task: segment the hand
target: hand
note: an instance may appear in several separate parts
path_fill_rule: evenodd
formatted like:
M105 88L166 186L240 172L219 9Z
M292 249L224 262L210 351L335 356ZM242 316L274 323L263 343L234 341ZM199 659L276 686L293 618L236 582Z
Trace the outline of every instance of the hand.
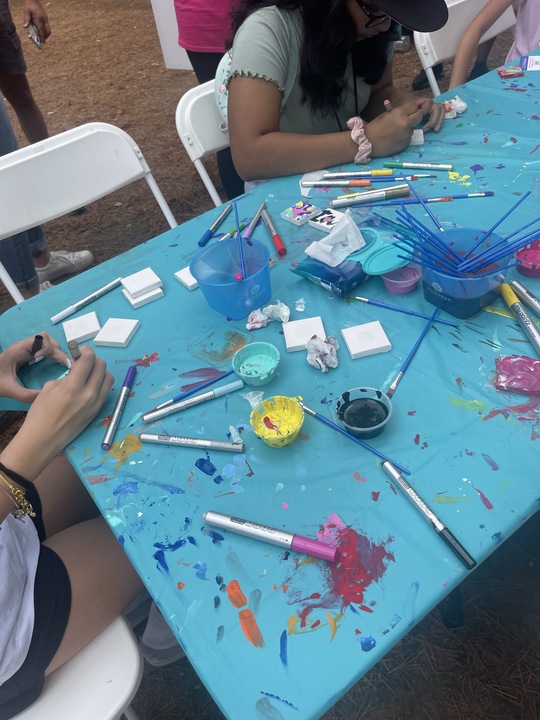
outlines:
M430 98L419 98L418 103L425 117L429 115L429 118L422 128L424 132L431 130L438 132L441 128L445 119L445 110L443 105L435 102Z
M30 480L34 479L58 453L77 437L94 418L102 407L113 382L113 376L107 371L105 362L96 356L93 350L84 345L81 349L81 356L73 365L65 378L48 382L44 386L28 412L25 420L17 435L2 453L2 461L6 466Z
M57 341L45 332L40 332L43 338L43 347L32 356L31 350L34 340L34 336L13 344L0 354L0 397L12 398L27 403L33 402L41 390L25 388L21 385L17 376L18 370L32 360L41 357L48 357L60 364L66 366L67 355L61 349Z
M376 117L370 122L364 125L366 136L372 144L372 157L385 157L406 149L410 143L414 128L424 118L424 111L419 103L412 100L399 105L388 112L384 112Z
M24 15L23 26L27 29L31 22L35 24L43 42L51 35L51 31L47 14L41 4L40 0L24 0Z

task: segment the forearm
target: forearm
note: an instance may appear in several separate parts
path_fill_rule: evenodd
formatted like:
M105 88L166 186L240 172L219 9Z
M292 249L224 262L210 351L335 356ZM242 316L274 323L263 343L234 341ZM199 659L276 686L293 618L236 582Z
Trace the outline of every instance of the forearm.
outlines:
M28 481L33 482L37 476L41 473L58 453L60 449L53 444L48 444L32 442L32 440L25 431L24 424L15 437L0 454L0 461L4 466L20 475Z
M260 180L297 174L313 171L323 168L352 162L358 150L357 144L353 142L349 131L316 135L307 135L279 132L270 132L259 136L248 142L240 136L235 142L234 131L231 131L231 147L234 164L239 174L245 181Z
M471 65L475 57L481 36L478 31L469 29L464 34L453 62L452 69L452 73L449 84L449 90L466 82Z

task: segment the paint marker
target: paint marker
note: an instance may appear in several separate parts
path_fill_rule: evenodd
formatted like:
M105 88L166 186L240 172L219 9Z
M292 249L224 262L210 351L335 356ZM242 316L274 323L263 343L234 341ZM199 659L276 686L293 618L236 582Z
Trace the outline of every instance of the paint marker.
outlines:
M210 239L232 209L232 204L228 204L222 211L214 222L210 226L198 242L198 245L201 247L205 246Z
M428 522L430 522L435 530L465 566L469 570L473 569L476 565L476 561L472 557L451 532L433 512L404 477L394 468L390 462L387 461L382 464L383 469L400 488L420 512Z
M338 187L368 187L371 183L371 179L362 178L350 179L326 179L315 181L301 181L300 186L304 188L315 188Z
M102 450L106 451L110 450L111 444L117 429L136 374L136 366L131 366L128 370L124 381L109 424L101 445Z
M233 442L176 436L152 434L150 433L142 433L138 436L141 442L146 442L160 444L175 445L183 447L189 447L201 450L211 450L241 453L244 451L244 442Z
M516 280L510 281L510 285L519 299L526 303L539 317L540 315L540 300L529 290L522 284Z
M385 161L383 164L385 168L400 169L420 169L427 170L446 171L450 171L454 168L452 164L441 164L418 162L403 162Z
M167 407L147 413L142 416L143 422L148 423L168 416L175 413L195 406L215 398L217 398L244 387L243 381L239 379L214 390L209 391L200 395L172 404Z
M380 176L375 175L371 176L371 182L387 182L398 181L400 182L404 179L414 180L422 178L430 178L437 177L437 175L432 173L416 173L413 175L404 176L402 175L394 176L392 170L380 171ZM320 180L333 179L347 179L359 177L365 174L361 172L344 172L340 173L325 173ZM377 171L371 171L374 173Z
M385 99L383 103L384 107L386 112L391 112L393 109L393 107L390 101L391 100Z
M373 203L373 206L387 206L394 205L398 206L408 204L416 204L446 202L451 202L457 199L462 199L484 197L490 197L494 195L494 191L485 191L487 192L469 193L465 193L446 196L434 197L428 197L408 198L380 203ZM415 179L410 177L402 179Z
M32 346L30 351L33 357L42 347L43 345L43 340L44 340L42 335L37 334L34 338ZM38 357L40 358L35 358L29 361L28 365L34 365L40 362L46 358L43 356Z
M501 286L501 294L506 303L514 315L516 319L539 356L540 356L540 333L533 321L523 307L510 285L503 283Z
M376 170L362 171L330 172L326 172L323 174L321 179L339 179L361 177L387 177L393 175L393 171L390 169L380 169ZM426 177L430 177L430 175L426 175Z
M72 357L74 361L78 360L81 356L81 352L78 344L76 340L72 340L68 342L68 348Z
M263 201L259 206L256 212L245 231L243 234L243 238L246 240L249 240L261 216L262 211L266 208L266 203Z
M219 242L236 236L238 231L236 227L230 230L222 236L218 238ZM245 227L245 222L241 221L239 225L240 231L244 229Z
M278 253L278 255L282 256L286 254L286 249L282 240L267 210L263 209L261 213L261 216L266 227L270 235L272 241Z
M208 386L233 374L236 372L232 369L218 376L201 383L190 389L181 393L180 394L153 408L151 412L162 409L180 401L198 391Z
M346 198L337 198L329 202L329 207L336 208L345 207L358 204L368 203L372 201L382 200L407 196L410 194L410 188L406 183L379 190L371 190Z
M260 524L240 518L212 511L206 511L203 515L203 521L210 525L234 532L257 540L293 550L293 551L319 558L332 562L336 561L338 546L330 545L301 535L295 534L276 528Z
M121 284L121 278L117 278L90 295L68 307L56 315L50 318L51 322L55 324L85 307L92 302L116 287Z

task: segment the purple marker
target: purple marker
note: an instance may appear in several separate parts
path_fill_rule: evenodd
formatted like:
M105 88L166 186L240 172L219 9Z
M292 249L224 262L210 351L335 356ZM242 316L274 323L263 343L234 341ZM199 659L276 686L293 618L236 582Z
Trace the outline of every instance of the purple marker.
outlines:
M128 370L124 381L109 424L101 445L102 450L106 451L110 450L111 444L119 423L126 403L133 384L136 373L136 366L131 366Z
M236 517L212 511L208 511L203 514L203 520L208 524L265 542L287 548L300 553L323 559L330 562L335 562L338 549L337 545L331 545L299 535Z

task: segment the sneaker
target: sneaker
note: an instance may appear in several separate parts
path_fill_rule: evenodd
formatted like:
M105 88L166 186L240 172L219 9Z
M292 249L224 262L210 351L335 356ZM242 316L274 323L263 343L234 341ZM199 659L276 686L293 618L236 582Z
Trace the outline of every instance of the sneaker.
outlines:
M53 287L53 285L48 281L43 281L45 282L40 282L39 287L39 293L45 292L47 290Z
M414 78L412 82L412 89L416 91L426 89L430 87L425 71L421 70ZM438 63L432 67L435 77L438 81L443 75L444 70L442 63Z
M139 642L142 654L145 660L154 667L164 667L173 663L186 657L184 651L178 642L173 646L161 649L148 647L141 638Z
M394 50L397 52L406 52L410 50L411 44L411 38L407 35L402 35L399 40L394 41Z
M77 273L89 267L94 262L94 257L90 251L85 250L78 252L56 251L51 251L50 255L50 259L47 265L40 268L36 268L40 283L47 281L51 281L65 275Z

